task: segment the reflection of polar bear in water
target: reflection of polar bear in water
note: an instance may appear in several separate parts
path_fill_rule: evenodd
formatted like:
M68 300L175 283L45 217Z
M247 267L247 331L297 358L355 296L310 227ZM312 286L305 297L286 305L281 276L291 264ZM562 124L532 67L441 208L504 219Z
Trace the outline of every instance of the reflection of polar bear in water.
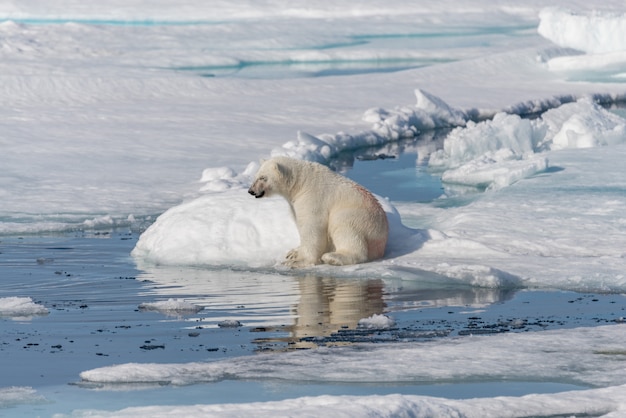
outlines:
M289 202L300 236L300 246L287 253L285 264L292 267L300 267L323 263L335 265L347 265L365 262L383 257L388 236L388 223L386 215L380 204L372 194L363 187L320 164L284 157L275 157L262 164L248 193L258 198L277 194L282 196Z

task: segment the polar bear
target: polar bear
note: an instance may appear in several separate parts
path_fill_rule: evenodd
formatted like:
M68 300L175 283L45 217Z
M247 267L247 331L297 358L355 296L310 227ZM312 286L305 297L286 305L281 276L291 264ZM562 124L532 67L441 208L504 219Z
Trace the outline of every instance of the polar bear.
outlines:
M284 197L290 205L300 237L300 246L288 252L284 264L291 267L303 267L324 263L334 265L350 265L382 258L384 254L389 230L387 217L379 202L370 192L360 185L320 164L286 157L275 157L262 163L248 192L257 198L279 195Z

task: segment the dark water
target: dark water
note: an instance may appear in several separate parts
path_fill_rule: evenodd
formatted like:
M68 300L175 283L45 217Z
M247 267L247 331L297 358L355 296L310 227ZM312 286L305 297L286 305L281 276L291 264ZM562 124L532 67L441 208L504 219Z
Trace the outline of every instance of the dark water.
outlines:
M364 186L374 193L396 202L413 202L424 203L431 202L445 194L440 176L428 169L428 160L431 153L442 148L445 137L450 129L441 129L425 133L415 138L389 143L379 147L367 147L341 154L330 163L331 167Z

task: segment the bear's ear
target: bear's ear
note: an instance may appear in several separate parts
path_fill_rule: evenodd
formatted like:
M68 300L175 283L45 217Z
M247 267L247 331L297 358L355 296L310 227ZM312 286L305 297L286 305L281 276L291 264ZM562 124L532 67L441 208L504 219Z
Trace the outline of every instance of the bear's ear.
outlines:
M289 168L284 165L277 162L274 165L274 170L282 177L288 177L290 173L289 172Z

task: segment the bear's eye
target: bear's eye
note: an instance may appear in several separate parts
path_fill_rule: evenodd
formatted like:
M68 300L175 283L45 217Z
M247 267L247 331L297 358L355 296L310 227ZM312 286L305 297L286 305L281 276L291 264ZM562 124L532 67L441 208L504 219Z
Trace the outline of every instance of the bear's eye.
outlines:
M260 175L259 180L263 181L267 181L267 177L265 176L261 176Z

